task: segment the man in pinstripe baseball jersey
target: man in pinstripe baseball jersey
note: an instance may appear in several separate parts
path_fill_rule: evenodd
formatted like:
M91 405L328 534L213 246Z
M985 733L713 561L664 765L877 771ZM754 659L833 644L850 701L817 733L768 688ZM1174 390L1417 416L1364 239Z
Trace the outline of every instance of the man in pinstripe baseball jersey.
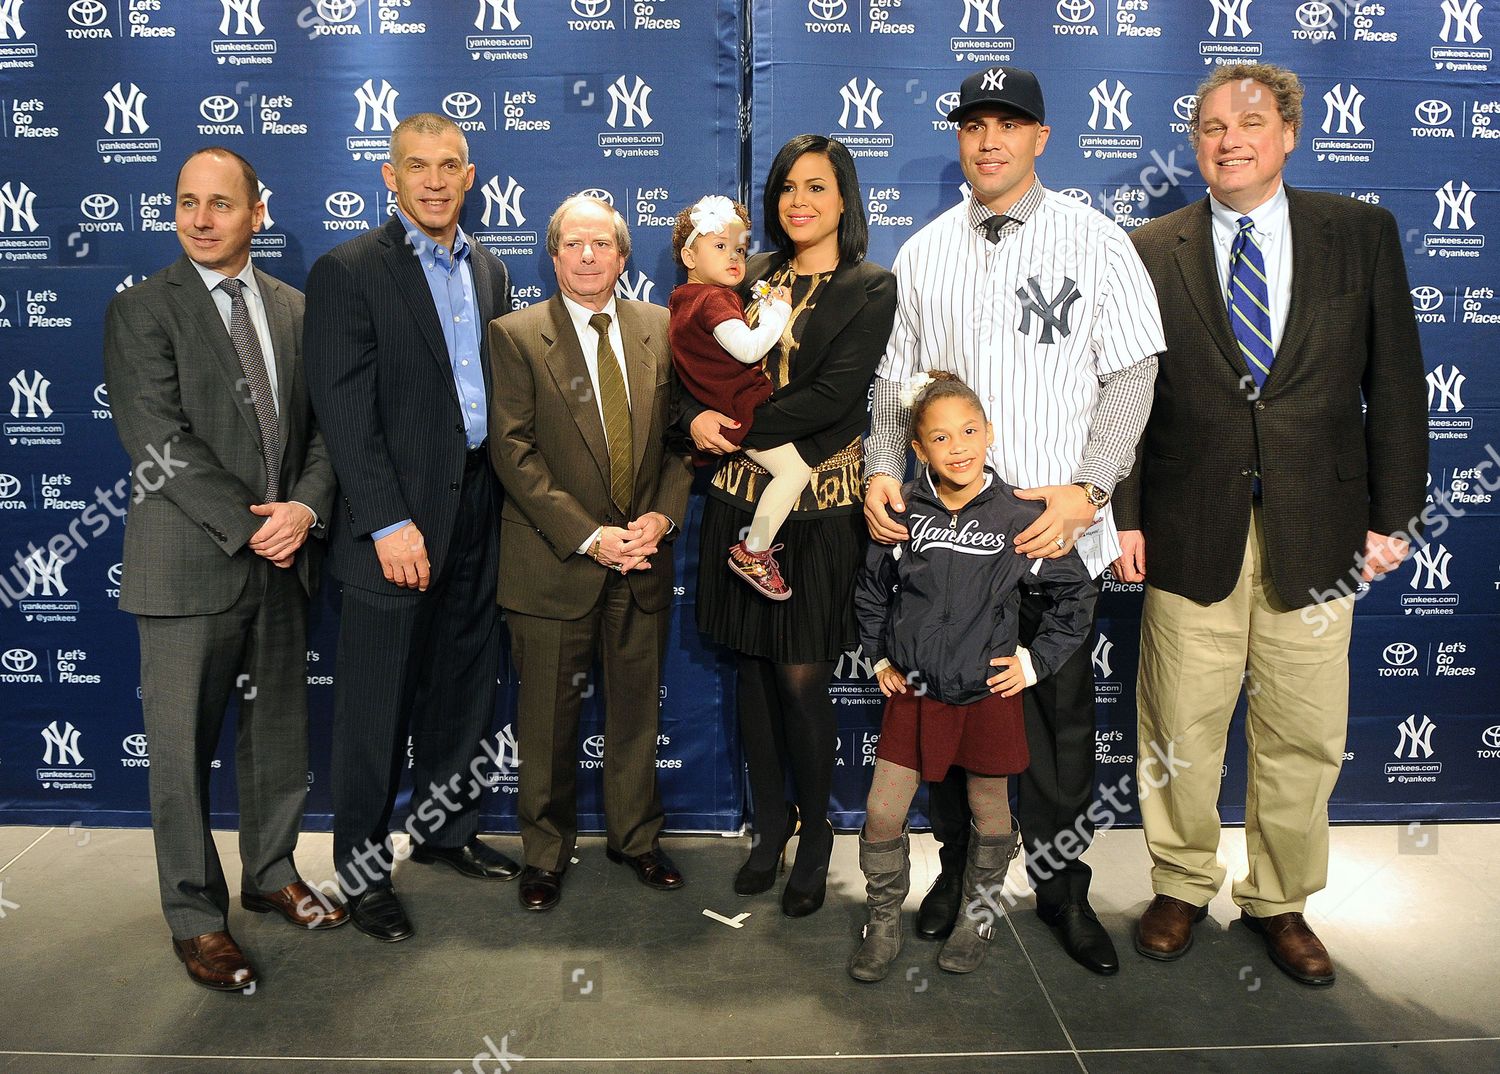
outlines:
M948 119L958 125L958 151L971 194L910 238L897 256L898 306L895 327L877 375L871 433L866 445L866 516L876 540L903 540L899 481L910 436L901 383L931 368L954 371L984 399L996 435L989 462L1022 498L1045 501L1045 511L1016 541L1015 552L1035 558L1056 558L1076 548L1096 577L1117 553L1118 543L1109 505L1110 493L1129 468L1150 407L1157 355L1165 347L1153 285L1123 230L1092 209L1044 188L1034 172L1049 137L1041 88L1031 71L996 66L967 77ZM1062 945L1077 962L1102 975L1118 971L1113 944L1088 903L1089 869L1080 859L1093 834L1087 811L1093 795L1094 699L1090 640L1051 678L1024 692L1024 707L1031 766L1019 779L1019 817L1038 914L1057 929ZM930 939L947 935L956 917L970 825L961 769L929 789L934 832L942 844L942 872L922 904L917 933ZM1027 593L1020 608L1021 641L1028 644L1042 615L1042 597Z

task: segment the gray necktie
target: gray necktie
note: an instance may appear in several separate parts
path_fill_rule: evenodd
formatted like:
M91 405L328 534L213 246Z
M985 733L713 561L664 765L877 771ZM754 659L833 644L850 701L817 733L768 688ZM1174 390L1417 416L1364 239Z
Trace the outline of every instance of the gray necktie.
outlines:
M250 392L259 427L267 481L265 502L276 502L280 499L279 481L280 439L274 398L259 338L250 319L241 280L229 278L218 284L231 298L230 335Z

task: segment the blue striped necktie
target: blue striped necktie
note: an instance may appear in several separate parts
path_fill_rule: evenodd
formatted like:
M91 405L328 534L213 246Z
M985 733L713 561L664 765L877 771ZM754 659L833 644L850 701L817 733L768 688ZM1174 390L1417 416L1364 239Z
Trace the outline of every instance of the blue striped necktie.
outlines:
M1230 252L1228 312L1234 334L1257 387L1263 386L1274 358L1269 303L1269 290L1263 254L1253 235L1254 221L1248 216L1238 218L1239 229Z

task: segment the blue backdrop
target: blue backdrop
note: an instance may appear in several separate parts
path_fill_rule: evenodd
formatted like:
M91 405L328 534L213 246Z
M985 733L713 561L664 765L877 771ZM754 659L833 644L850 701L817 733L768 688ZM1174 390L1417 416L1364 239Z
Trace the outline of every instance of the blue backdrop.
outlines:
M114 437L100 363L101 318L109 297L177 257L171 202L175 170L190 150L212 142L235 147L260 169L269 214L253 249L260 267L300 287L312 259L355 232L379 225L391 205L378 171L392 122L415 110L443 111L466 129L478 174L462 223L510 264L521 305L552 293L541 231L564 195L590 189L616 204L631 225L636 249L621 293L662 304L676 280L668 238L673 213L704 193L737 191L758 208L760 178L783 140L808 129L837 136L855 152L872 227L871 258L889 265L902 240L962 196L948 109L965 74L996 61L1033 67L1044 85L1053 137L1038 167L1044 181L1132 228L1202 195L1184 125L1194 88L1211 63L1254 57L1294 67L1307 84L1307 112L1288 180L1385 205L1399 220L1429 368L1431 540L1412 564L1374 586L1357 607L1349 748L1332 809L1335 819L1479 818L1499 814L1500 708L1493 691L1500 638L1500 525L1490 489L1500 472L1495 275L1485 236L1500 228L1495 183L1500 90L1490 46L1500 21L1480 0L1415 0L1403 4L1266 0L282 0L0 0L0 468L0 823L146 824L149 747L142 732L134 623L116 607L127 460ZM725 830L739 826L744 799L726 664L693 629L697 499L678 548L679 590L663 692L659 764L671 828ZM1096 651L1099 781L1135 795L1134 674L1140 594L1107 578ZM879 726L880 700L861 652L845 654L833 689L840 712L836 820L857 825ZM313 725L307 825L326 827L336 594L317 607L307 659ZM600 825L596 779L604 744L593 712L580 749L585 827ZM1244 750L1237 729L1226 764L1224 816L1241 816ZM513 828L514 771L498 776L485 815L493 828ZM507 663L493 732L513 762L513 673ZM215 807L233 821L232 751L222 748Z

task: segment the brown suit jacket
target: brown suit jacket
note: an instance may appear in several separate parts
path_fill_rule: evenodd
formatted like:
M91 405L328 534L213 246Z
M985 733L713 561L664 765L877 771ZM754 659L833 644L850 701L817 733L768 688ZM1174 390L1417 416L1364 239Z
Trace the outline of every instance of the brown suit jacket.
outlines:
M600 525L621 526L652 510L682 525L692 476L691 462L678 443L667 444L674 379L668 343L668 310L642 302L616 300L630 395L636 483L629 511L621 513L610 498L608 445L583 354L561 296L551 299L493 320L488 329L494 388L489 422L490 456L507 494L502 508L498 600L502 607L522 614L557 619L579 619L596 605L608 574L576 549ZM671 549L665 541L647 570L630 572L627 578L635 603L646 612L659 611L670 605L674 589Z

